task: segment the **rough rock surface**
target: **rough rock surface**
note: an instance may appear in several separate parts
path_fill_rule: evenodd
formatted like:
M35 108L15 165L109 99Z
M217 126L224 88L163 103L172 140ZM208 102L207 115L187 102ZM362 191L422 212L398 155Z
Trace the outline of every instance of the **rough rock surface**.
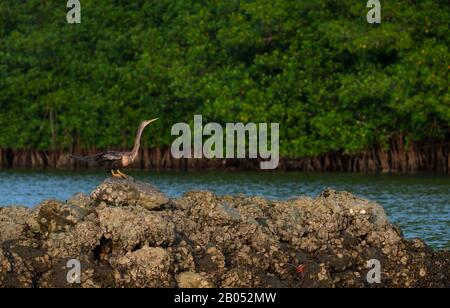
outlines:
M104 201L107 205L114 206L131 206L138 205L149 210L157 209L167 204L169 200L166 196L153 186L141 182L137 182L125 179L110 178L106 180L93 192L91 196L94 201L100 202Z
M326 191L316 198L302 198L286 201L270 201L259 197L227 196L219 197L210 192L189 192L180 198L171 200L155 188L145 183L129 180L107 179L90 196L77 194L66 202L48 200L31 209L20 207L0 208L0 287L450 287L450 251L435 252L418 239L410 241L404 239L399 228L389 223L384 211L379 205L356 197L346 192ZM372 259L380 260L381 267L381 283L368 283L367 278L370 269L366 263ZM73 284L68 283L67 276L72 267L67 262L74 259L79 260L81 281Z

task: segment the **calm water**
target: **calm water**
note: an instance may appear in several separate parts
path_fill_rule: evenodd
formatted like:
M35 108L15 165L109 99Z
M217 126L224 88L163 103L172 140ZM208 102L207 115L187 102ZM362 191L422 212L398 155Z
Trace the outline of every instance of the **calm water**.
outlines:
M137 179L149 182L157 186L170 197L177 197L187 191L208 189L220 194L237 194L258 195L273 199L287 199L301 195L315 196L326 188L349 191L355 194L378 202L384 207L391 221L401 226L407 238L420 237L435 248L450 249L450 177L433 175L374 175L330 173L302 173L298 172L276 173L200 171L192 172L135 172L129 171L130 175ZM106 173L89 171L66 172L34 171L0 171L0 206L11 205L20 205L33 206L46 199L53 198L64 200L77 192L89 193L106 177Z

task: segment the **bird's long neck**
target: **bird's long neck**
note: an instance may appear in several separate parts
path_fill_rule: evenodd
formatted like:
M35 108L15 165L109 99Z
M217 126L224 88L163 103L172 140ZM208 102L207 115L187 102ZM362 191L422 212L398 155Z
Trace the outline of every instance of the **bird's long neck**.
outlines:
M137 131L134 146L131 152L131 156L133 160L137 157L138 152L140 148L140 145L142 134L146 126L145 123L141 123Z

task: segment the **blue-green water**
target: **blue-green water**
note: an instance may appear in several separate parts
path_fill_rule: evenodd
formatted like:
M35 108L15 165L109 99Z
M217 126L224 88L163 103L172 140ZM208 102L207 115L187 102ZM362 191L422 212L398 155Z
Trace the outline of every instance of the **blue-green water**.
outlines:
M349 191L359 196L376 201L384 207L391 221L401 226L407 238L420 237L435 248L450 248L450 177L435 175L393 175L326 173L281 172L275 173L207 171L183 172L159 172L129 171L130 175L137 179L149 182L158 187L169 196L176 197L189 190L210 190L220 194L235 194L258 195L273 199L286 199L302 195L315 196L326 188ZM77 192L89 193L108 175L99 171L6 171L0 172L0 206L9 205L20 205L33 206L46 199L53 198L64 200Z

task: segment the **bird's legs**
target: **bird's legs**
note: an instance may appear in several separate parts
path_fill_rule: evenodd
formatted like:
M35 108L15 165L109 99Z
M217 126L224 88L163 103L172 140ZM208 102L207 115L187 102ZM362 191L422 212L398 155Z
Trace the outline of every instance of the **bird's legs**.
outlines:
M121 179L127 178L127 176L119 171L117 168L116 173L115 173L113 169L111 169L111 173L113 177L123 178Z
M128 178L128 176L120 171L121 170L117 169L117 173L123 178Z

